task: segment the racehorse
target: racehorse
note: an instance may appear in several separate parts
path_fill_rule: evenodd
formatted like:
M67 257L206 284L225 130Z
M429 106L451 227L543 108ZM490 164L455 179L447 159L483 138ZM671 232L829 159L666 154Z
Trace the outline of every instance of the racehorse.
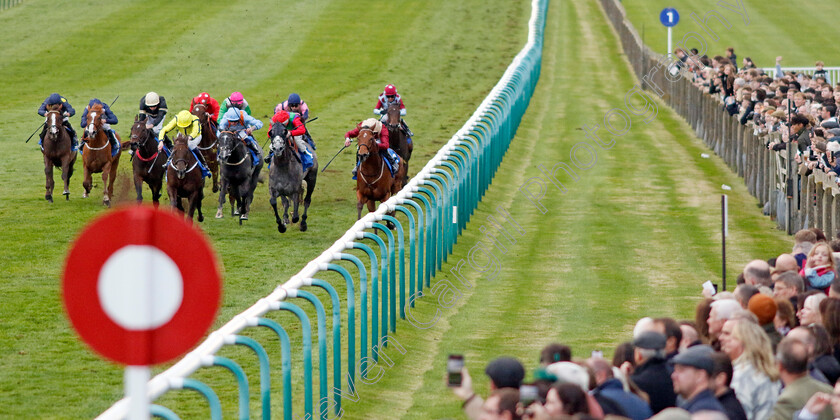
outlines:
M45 124L48 128L42 144L42 152L45 166L44 170L46 177L46 192L45 197L48 202L53 202L52 194L54 188L53 167L60 167L62 172L62 178L64 182L64 189L63 194L68 201L69 199L69 181L73 173L74 165L77 155L76 151L72 150L72 139L71 135L65 128L63 124L63 115L56 109L60 106L57 104L50 107L46 115Z
M196 209L198 212L198 221L202 223L204 219L201 209L201 203L203 198L204 178L198 164L198 160L189 149L187 136L180 132L175 139L172 152L167 169L167 191L171 205L181 211L185 212L182 202L184 198L188 200L188 208L187 216L192 220Z
M307 222L307 215L318 174L318 162L314 150L309 149L313 156L313 165L305 173L302 169L302 164L295 150L293 141L287 140L287 132L286 127L279 123L273 125L269 133L271 140L271 147L274 152L269 178L270 203L274 210L275 217L279 232L284 233L289 222L288 208L291 200L293 206L292 223L298 223L298 210L301 197L305 189L304 210L300 220L300 231L306 231L308 227ZM284 211L282 221L278 213L276 200L279 195L281 198Z
M228 193L231 206L231 216L238 214L240 226L243 220L248 220L250 206L253 196L263 164L262 160L253 165L252 156L244 140L235 131L221 131L219 138L219 154L221 181L218 210L215 218L223 217L222 208L225 201L225 192Z
M83 186L85 190L83 197L88 197L92 187L92 174L101 172L103 183L103 204L110 207L110 199L113 194L113 185L115 180L121 152L119 149L112 157L112 151L109 136L103 128L103 112L101 104L96 104L88 109L88 126L85 127L82 150L84 174ZM118 143L121 138L117 135Z
M373 132L370 128L364 127L360 131L358 137L357 161L359 165L357 173L357 206L358 216L360 220L363 207L366 203L369 212L375 211L375 201L385 202L402 188L406 173L406 166L401 159L393 177L388 170L383 158L379 153L379 148L375 140Z
M142 201L142 188L143 182L147 183L152 194L153 203L157 207L160 199L165 168L166 157L163 153L159 152L153 130L147 129L144 116L137 115L131 128L130 147L134 150L133 161L133 175L138 203Z
M213 192L218 192L219 188L218 180L219 174L219 165L217 157L217 153L218 139L216 135L216 129L215 124L211 124L212 119L206 110L205 104L195 104L191 110L192 114L198 117L201 125L201 141L197 147L203 155L209 169L212 174Z

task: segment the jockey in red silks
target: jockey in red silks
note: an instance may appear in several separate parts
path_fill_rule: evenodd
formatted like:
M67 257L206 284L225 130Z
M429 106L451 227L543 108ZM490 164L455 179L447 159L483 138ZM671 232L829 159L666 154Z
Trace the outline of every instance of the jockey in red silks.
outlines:
M406 116L406 109L401 97L397 92L396 87L392 84L387 84L383 92L379 97L373 112L377 115L381 116L380 121L384 122L388 122L387 108L393 103L399 104L400 110L400 116ZM408 137L408 142L411 143L413 134L407 125L405 121L401 118L401 127Z
M362 129L370 129L373 133L375 139L381 156L389 162L392 168L396 169L396 161L393 155L389 151L389 134L387 129L383 131L383 124L374 118L370 118L357 124L356 128L347 132L345 135L345 147L349 147L353 138L357 138ZM354 180L355 179L358 166L358 162L352 172Z
M202 92L202 93L192 99L189 109L192 111L193 107L198 104L202 104L206 107L206 111L210 116L211 121L215 122L219 120L220 105L217 100L213 98L206 92Z
M284 110L280 110L271 119L271 124L280 124L286 127L287 133L287 139L294 140L298 151L301 155L308 155L308 165L304 164L306 170L313 160L313 156L303 138L306 133L306 129L300 115L294 112L288 112ZM271 149L265 161L269 164L275 151ZM271 127L269 127L269 134L271 131Z

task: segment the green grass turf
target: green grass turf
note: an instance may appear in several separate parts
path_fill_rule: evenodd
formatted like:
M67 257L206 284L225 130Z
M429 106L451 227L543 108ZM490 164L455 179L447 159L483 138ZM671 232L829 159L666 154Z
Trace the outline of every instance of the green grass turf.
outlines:
M664 54L667 48L667 29L658 21L662 8L675 7L680 15L679 23L673 28L673 43L674 49L686 33L695 32L703 36L708 46L707 55L711 57L718 55L724 56L727 47L734 47L740 68L743 57L751 57L758 67L775 67L775 56L784 56L782 66L812 67L816 60L823 60L827 66L839 66L840 48L825 29L834 26L834 17L828 11L837 6L832 0L806 0L794 2L751 0L732 0L726 2L738 10L737 3L743 5L749 18L747 24L741 16L721 6L714 0L626 0L622 2L628 17L641 36L644 27L644 42L657 52ZM708 24L719 38L715 40L690 17L693 12L700 21L709 12L715 10L732 26L728 28L714 17L709 17ZM688 48L699 47L697 42L689 41Z
M411 125L418 134L413 169L419 168L460 125L483 98L524 43L529 4L497 1L427 2L300 2L279 8L275 1L232 6L212 3L30 2L0 13L0 22L8 32L28 34L16 42L1 43L0 112L0 220L5 234L0 244L6 264L0 288L0 417L78 418L95 416L122 395L120 368L100 360L78 341L61 311L59 275L66 249L83 224L102 211L96 188L92 199L80 200L80 176L73 177L71 202L44 203L40 153L22 141L40 121L33 114L42 99L57 89L81 109L90 96L121 97L113 109L125 122L133 115L138 98L151 88L166 96L173 112L203 89L219 98L241 89L260 118L290 91L299 91L321 119L311 127L324 163L348 127L371 112L374 97L385 83L394 81L405 96ZM395 336L408 352L388 352L395 362L375 385L359 385L359 402L345 402L346 418L442 418L459 416L458 404L443 385L443 365L448 352L464 353L480 393L487 390L481 371L486 362L502 354L517 356L532 369L540 347L553 339L568 342L580 356L595 348L609 350L627 337L633 321L643 315L690 316L701 282L719 277L718 185L731 184L730 280L747 260L775 255L788 249L788 239L762 217L740 181L720 160L699 158L706 149L680 119L660 105L660 116L648 126L638 123L609 151L599 150L598 162L562 195L551 189L546 198L547 214L538 213L516 190L527 178L538 175L535 165L567 161L570 146L584 138L576 127L598 123L606 111L619 104L635 82L608 25L595 3L582 0L553 1L547 27L543 75L529 110L494 183L443 271L464 256L481 236L477 229L496 206L504 206L527 231L502 259L500 277L491 283L472 272L469 277L477 285L450 308L439 308L433 297L420 300L415 317L425 320L441 309L439 324L424 331L401 322ZM341 156L319 181L310 216L310 232L277 234L270 216L265 184L259 187L252 219L242 228L228 217L202 224L223 261L226 292L216 327L266 294L332 243L355 220L352 185L347 175L352 156ZM208 367L193 376L214 386L222 399L226 417L236 414L236 393L229 373ZM173 391L158 400L186 418L207 417L206 403L189 391ZM225 348L219 353L239 361L249 374L253 395L258 388L253 357L241 349ZM278 367L279 347L268 332L251 329L246 334L260 339ZM290 315L270 315L285 324L294 342L300 343L300 328ZM126 160L118 187L120 199L131 199ZM296 413L301 406L300 354L295 355ZM280 414L280 377L273 375L273 410ZM215 195L210 194L205 206L211 214ZM258 412L258 401L251 399L252 415ZM52 31L35 30L52 21ZM340 285L335 274L323 277Z

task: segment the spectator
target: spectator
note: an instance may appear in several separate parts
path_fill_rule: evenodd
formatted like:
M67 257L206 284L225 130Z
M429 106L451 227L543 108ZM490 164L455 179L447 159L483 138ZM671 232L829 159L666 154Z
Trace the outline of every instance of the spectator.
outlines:
M748 309L748 303L753 296L759 294L758 287L747 284L737 286L734 292L736 301L741 305L742 309Z
M711 356L713 349L708 346L695 346L677 355L672 361L674 365L674 370L671 376L674 386L674 390L683 400L679 407L693 413L704 411L725 411L723 407L712 392L710 380L714 368Z
M711 355L713 366L711 378L711 388L715 396L723 407L725 412L730 420L746 420L747 418L743 408L737 398L734 391L730 388L733 372L732 364L729 358L725 353L720 352L716 352Z
M814 348L812 354L814 367L822 373L828 381L828 384L834 386L840 378L840 363L833 355L833 349L831 343L831 339L826 329L820 325L814 324L808 328L813 335L815 340ZM824 302L828 303L828 299Z
M565 361L571 361L571 350L568 346L558 343L552 343L543 348L540 357L540 365L544 367L556 362Z
M485 372L490 378L490 388L492 392L502 388L511 388L518 389L525 375L524 368L518 360L507 357L500 357L490 362L486 367ZM478 419L482 414L485 401L474 393L472 386L472 380L465 366L462 370L462 382L461 386L452 388L454 394L464 401L462 407L469 419Z
M745 266L743 271L746 284L756 286L762 286L772 287L772 282L769 264L763 260L753 260Z
M700 340L708 344L711 340L709 333L709 328L708 321L711 310L711 305L715 300L708 298L700 301L695 308L695 324Z
M791 329L796 327L797 323L795 314L795 310L789 299L783 298L775 298L774 300L777 305L777 312L774 321L774 325L782 336L786 335Z
M786 337L792 338L798 340L804 344L808 353L808 371L811 377L823 383L829 384L829 381L825 375L815 366L814 361L816 342L816 338L813 332L812 327L819 327L821 327L815 324L811 327L799 327L792 330Z
M634 420L641 420L649 418L653 414L647 402L632 393L625 391L620 381L614 378L611 367L605 360L598 358L589 359L588 364L593 371L597 385L593 391L596 398L602 397L614 401L622 410L626 416Z
M589 414L590 412L586 393L577 385L570 383L554 385L547 395L545 407L549 415L562 415Z
M734 390L749 420L761 420L769 417L777 398L781 384L778 380L778 371L773 362L773 356L770 342L763 330L757 324L743 320L730 320L725 323L721 334L722 349L729 357L733 364L734 371L731 386Z
M840 361L840 299L832 297L827 299L826 300L824 308L823 324L829 336L829 345L831 349L831 352L838 361Z
M655 414L665 408L675 406L676 398L670 376L671 370L664 357L663 352L666 342L665 336L657 332L649 331L639 335L633 342L635 348L634 357L637 366L630 377L633 383L649 395L651 409ZM622 367L623 372L629 372L629 364L625 363Z
M727 320L731 319L735 312L742 310L740 305L737 301L725 299L727 300L719 300L712 303L712 308L708 318L710 342L714 349L720 348L720 345L718 337L722 330L723 325Z
M775 329L774 321L777 310L777 306L774 300L769 296L758 294L751 298L748 304L750 312L757 317L759 326L764 330L771 343L771 348L775 351L776 347L782 338L781 334Z
M683 321L679 322L682 335L682 339L679 346L679 351L682 351L690 347L697 345L702 344L696 327L694 323L690 321Z
M833 280L829 290L829 297L834 298L840 298L840 277L835 277L835 279Z
M779 345L778 351L776 356L780 377L785 386L773 409L771 420L785 420L793 418L796 411L801 410L812 396L818 392L832 393L832 388L811 378L808 374L808 353L805 344L794 338L785 338ZM831 420L833 416L828 412L819 414L819 419Z
M654 319L653 330L658 332L666 336L666 343L664 351L665 352L666 360L670 360L672 358L678 353L680 343L682 339L682 333L680 325L673 318L659 318Z
M804 294L800 295L799 299L806 296L797 314L797 317L800 325L807 326L813 324L822 324L822 318L819 309L820 302L828 297L820 292L816 292L809 295Z
M517 389L505 388L503 389L494 390L481 407L481 413L478 418L481 420L518 420L522 417L518 414L517 405L519 402L519 392Z
M801 276L800 276L794 271L786 271L778 275L774 284L774 297L781 298L786 298L794 301L796 296L804 291L804 283Z
M785 272L789 271L798 272L800 268L794 256L790 254L780 254L776 259L776 263L773 272L771 276L774 282L776 281L778 276Z
M813 246L808 254L807 261L799 274L805 279L806 290L816 289L820 290L827 294L832 280L836 277L836 268L830 246L824 242L819 242Z

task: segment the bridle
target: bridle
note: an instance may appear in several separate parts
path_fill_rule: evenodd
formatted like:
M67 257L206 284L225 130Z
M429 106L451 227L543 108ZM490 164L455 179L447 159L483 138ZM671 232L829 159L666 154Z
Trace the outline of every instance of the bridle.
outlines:
M375 184L381 179L384 174L385 162L381 162L380 173L376 179L371 182L367 180L362 170L361 166L361 162L367 159L367 157L372 153L371 146L365 143L359 142L357 150L357 159L359 167L357 172L359 177L369 188L373 188L374 184ZM360 128L360 133L367 131L371 134L370 141L375 142L374 134L372 129L366 127L361 129ZM364 154L364 158L360 162L358 159L362 147L365 147L368 153Z
M151 156L145 159L141 154L141 150L145 146L149 139L154 137L153 130L147 129L144 121L136 121L132 127L130 141L132 146L135 151L135 156L141 161L146 162L151 161L157 158L159 151L155 150L155 153ZM146 135L144 136L134 132L139 129ZM139 140L140 137L144 137L141 143Z
M219 160L229 166L237 166L242 164L246 160L249 155L244 140L240 139L236 132L226 130L221 132L218 140L216 141L220 143L219 148ZM241 144L245 149L242 159L238 162L234 163L229 163L228 160L233 151L237 149ZM219 141L224 137L227 138L234 138L234 143L232 147L226 142L223 143Z

